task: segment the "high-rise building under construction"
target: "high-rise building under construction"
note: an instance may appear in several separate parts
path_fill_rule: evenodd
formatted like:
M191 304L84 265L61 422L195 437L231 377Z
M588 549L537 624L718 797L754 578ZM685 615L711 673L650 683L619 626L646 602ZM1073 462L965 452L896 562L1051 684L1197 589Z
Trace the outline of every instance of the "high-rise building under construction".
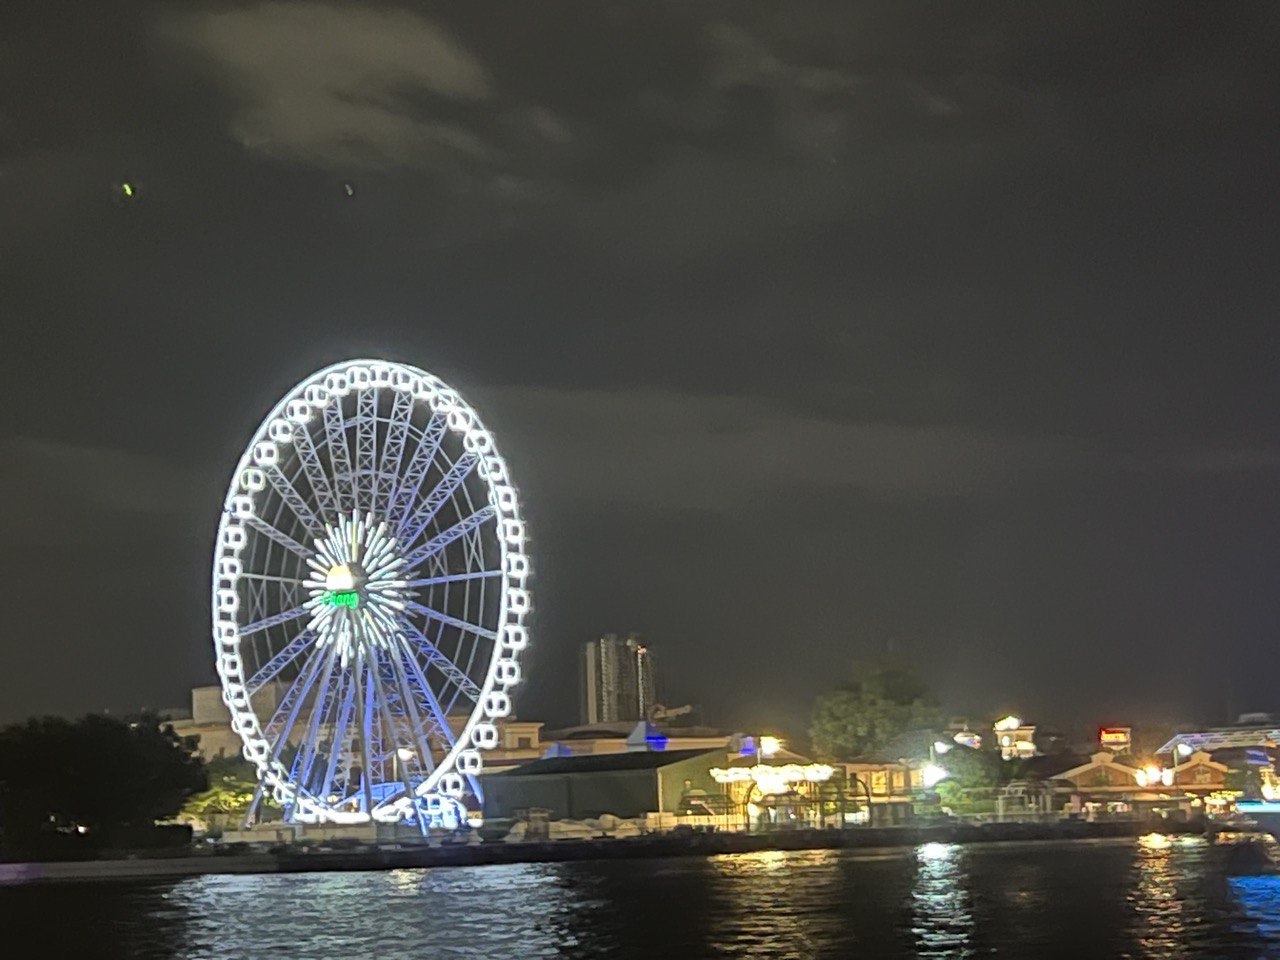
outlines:
M615 634L607 634L584 645L582 657L583 680L581 717L584 723L596 723L647 719L656 702L652 655L637 635L631 634L623 638Z

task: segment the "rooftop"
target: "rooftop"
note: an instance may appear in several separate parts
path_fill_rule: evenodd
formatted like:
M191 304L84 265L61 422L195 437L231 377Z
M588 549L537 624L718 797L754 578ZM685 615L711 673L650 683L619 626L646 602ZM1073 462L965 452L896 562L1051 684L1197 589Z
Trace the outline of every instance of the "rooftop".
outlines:
M1241 726L1237 725L1214 727L1199 731L1179 732L1157 750L1156 753L1167 753L1173 751L1179 743L1184 743L1196 750L1214 751L1224 748L1258 746L1270 746L1280 743L1280 728L1273 722L1261 725Z
M669 751L636 751L632 752L544 758L528 762L507 770L484 775L488 777L503 777L507 778L578 773L596 773L656 769L698 756L723 753L719 750L696 749Z
M631 720L580 725L554 730L544 730L542 736L545 741L625 738L633 732L640 721ZM667 738L722 738L728 739L729 734L711 727L673 724L659 722L651 724Z

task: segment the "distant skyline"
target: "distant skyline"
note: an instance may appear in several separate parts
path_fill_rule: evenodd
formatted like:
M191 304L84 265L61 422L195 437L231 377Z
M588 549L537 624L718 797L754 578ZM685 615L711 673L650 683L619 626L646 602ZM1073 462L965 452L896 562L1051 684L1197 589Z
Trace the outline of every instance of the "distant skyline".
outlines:
M700 703L716 725L774 724L803 734L812 697L888 646L912 662L956 713L1016 710L1047 725L1217 718L1280 707L1272 666L1280 624L1280 351L1276 335L1280 9L1269 3L1156 7L1108 4L716 3L101 3L13 0L0 7L0 295L6 320L0 578L6 587L2 718L181 704L192 685L214 682L207 599L213 530L231 468L259 418L303 374L345 356L382 355L428 368L464 392L499 438L528 510L536 616L518 712L560 726L577 717L577 651L601 633L639 631L661 659L665 700Z

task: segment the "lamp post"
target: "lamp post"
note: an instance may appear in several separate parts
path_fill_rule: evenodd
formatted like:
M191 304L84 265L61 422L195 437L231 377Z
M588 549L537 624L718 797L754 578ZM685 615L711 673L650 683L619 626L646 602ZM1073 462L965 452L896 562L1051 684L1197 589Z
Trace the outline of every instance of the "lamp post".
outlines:
M867 815L866 824L869 828L872 824L872 804L871 793L869 786L863 778L856 774L849 774L855 784L861 786L866 798L867 810Z
M1193 747L1185 742L1178 742L1175 746L1173 753L1173 764L1171 776L1171 785L1174 789L1176 794L1178 757L1188 758L1193 752Z
M394 778L402 783L406 791L406 795L412 798L412 789L403 765L415 756L415 752L411 748L401 747L394 750Z

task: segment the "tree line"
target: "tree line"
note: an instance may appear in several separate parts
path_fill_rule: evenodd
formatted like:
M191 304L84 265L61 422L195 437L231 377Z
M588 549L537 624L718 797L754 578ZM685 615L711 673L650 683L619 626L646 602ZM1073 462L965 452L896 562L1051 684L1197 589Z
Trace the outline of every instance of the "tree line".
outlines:
M849 761L873 757L891 762L904 758L921 759L931 755L931 747L945 729L947 718L926 682L906 664L888 659L867 663L856 663L848 680L839 687L815 698L809 731L812 748L819 758L831 761ZM994 749L971 749L946 738L946 754L935 758L947 775L935 788L942 802L953 807L962 805L979 793L1021 775L1023 763L1001 761Z
M61 838L84 837L83 843L109 842L111 835L152 828L156 822L175 819L191 797L208 789L208 774L194 737L181 738L158 715L146 713L131 717L88 715L75 719L50 716L39 717L0 728L0 847L11 852L49 845Z

